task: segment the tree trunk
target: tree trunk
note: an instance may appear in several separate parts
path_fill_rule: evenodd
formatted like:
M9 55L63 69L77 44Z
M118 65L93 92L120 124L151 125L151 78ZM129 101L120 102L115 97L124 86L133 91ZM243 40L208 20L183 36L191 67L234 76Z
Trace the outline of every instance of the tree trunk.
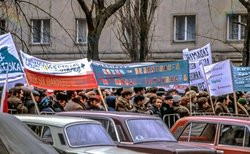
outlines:
M99 53L98 46L99 42L100 34L99 34L95 32L89 32L88 35L88 49L87 56L88 60L94 60L98 61L100 60L99 57Z
M248 10L247 21L247 25L245 29L245 37L244 46L242 54L243 56L243 60L242 65L245 66L250 66L250 10Z

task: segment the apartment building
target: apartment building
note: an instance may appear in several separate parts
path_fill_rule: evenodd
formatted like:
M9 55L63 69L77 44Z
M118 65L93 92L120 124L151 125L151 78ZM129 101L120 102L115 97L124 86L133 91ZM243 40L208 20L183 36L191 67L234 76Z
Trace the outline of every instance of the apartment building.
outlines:
M154 21L154 28L152 40L152 45L148 57L148 61L170 61L182 59L182 50L185 48L193 49L201 47L211 42L214 62L226 59L230 59L237 63L241 63L241 51L243 46L244 36L244 26L237 23L246 23L246 10L238 0L161 0L160 4L156 11ZM77 1L63 0L26 0L28 3L21 3L20 9L24 12L15 13L15 7L8 7L10 13L1 17L0 24L1 29L0 33L4 33L3 29L15 32L19 37L14 36L17 48L41 58L56 61L77 59L86 57L87 45L87 25L85 15ZM100 56L101 61L112 62L130 62L129 56L122 50L119 40L116 37L116 16L113 15L108 21L102 33L99 44ZM2 11L7 7L1 4Z

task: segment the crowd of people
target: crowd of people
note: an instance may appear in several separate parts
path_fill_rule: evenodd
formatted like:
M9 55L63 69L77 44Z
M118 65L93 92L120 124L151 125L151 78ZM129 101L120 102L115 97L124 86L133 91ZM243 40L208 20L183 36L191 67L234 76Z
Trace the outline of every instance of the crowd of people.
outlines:
M225 95L217 97L209 97L209 94L205 91L200 91L195 87L186 88L185 93L180 93L175 89L170 89L166 91L162 88L153 88L137 87L130 89L121 88L115 89L101 89L102 96L99 94L98 90L94 89L90 90L68 91L55 91L51 92L46 90L37 88L31 89L21 84L17 84L9 90L8 107L18 113L26 113L35 114L37 109L41 112L58 112L67 111L90 110L94 110L105 111L105 108L110 111L117 111L141 113L155 115L161 117L165 115L178 113L182 117L200 113L214 113L218 115L222 113L234 113L235 109L232 95ZM239 114L244 114L248 115L250 111L249 103L250 99L250 93L237 92L237 105ZM101 98L103 98L104 104ZM213 101L213 107L211 104Z

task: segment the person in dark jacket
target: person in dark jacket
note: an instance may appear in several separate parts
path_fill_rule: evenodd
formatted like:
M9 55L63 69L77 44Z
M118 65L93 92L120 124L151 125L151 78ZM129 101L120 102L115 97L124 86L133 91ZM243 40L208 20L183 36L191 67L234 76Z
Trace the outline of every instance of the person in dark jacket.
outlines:
M221 113L230 113L228 106L230 102L229 100L229 96L223 95L221 96L219 96L217 100L217 102L215 106L215 114L218 115Z
M145 97L142 95L136 95L134 98L134 103L133 101L134 106L133 110L132 108L133 112L139 113L150 114L150 113L148 109L145 105Z
M116 111L115 108L116 96L107 96L106 98L106 102L108 106L108 111Z
M162 101L162 97L158 96L153 100L153 105L149 108L150 112L150 114L155 115L161 117L162 117L161 112Z
M66 93L62 92L58 92L56 95L56 100L54 104L53 103L52 107L55 113L56 112L60 112L64 111L64 107L66 106L67 100L68 98Z
M173 97L171 95L167 95L167 97L166 95L162 104L161 111L162 116L166 115L167 114L171 114L175 113L173 107Z

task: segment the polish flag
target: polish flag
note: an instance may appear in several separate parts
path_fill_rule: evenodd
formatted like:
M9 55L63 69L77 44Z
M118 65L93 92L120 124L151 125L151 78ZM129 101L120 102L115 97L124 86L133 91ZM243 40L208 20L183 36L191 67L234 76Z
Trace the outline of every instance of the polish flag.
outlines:
M6 82L5 82L2 92L1 101L0 112L3 112L8 113L8 101L7 103L8 95L8 71L7 73Z

